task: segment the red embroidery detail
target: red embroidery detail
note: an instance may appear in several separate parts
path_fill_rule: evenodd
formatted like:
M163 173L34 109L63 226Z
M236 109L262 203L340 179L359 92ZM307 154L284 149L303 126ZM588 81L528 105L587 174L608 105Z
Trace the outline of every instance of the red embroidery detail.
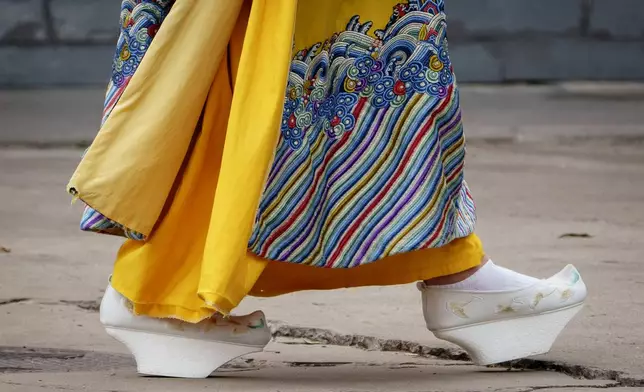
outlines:
M404 81L398 80L395 85L393 90L396 95L405 95L407 91Z

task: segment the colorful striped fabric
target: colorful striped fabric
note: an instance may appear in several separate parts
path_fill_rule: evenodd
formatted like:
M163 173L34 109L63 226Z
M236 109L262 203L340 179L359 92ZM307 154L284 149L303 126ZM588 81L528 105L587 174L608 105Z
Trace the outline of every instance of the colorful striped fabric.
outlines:
M172 7L174 0L122 0L120 20L121 32L118 40L112 68L112 72L105 99L102 123L106 121L137 69L162 23ZM108 234L119 235L136 240L145 240L143 235L127 228L120 224L111 220L87 205L83 214L80 225L81 230Z
M323 267L346 268L368 263L390 255L443 245L474 232L475 206L463 177L465 147L458 92L447 50L446 21L442 1L410 1L396 5L388 25L371 33L372 23L355 16L349 22L346 30L312 47L297 52L292 63L286 96L280 140L259 208L249 249L264 258Z
M348 21L346 30L335 34L327 40L295 53L291 66L284 106L280 138L257 214L249 249L258 255L270 259L323 267L343 268L357 266L399 253L441 246L472 233L475 225L475 205L463 177L465 146L458 91L448 53L443 0L408 0L396 5L386 26L376 26L357 15ZM107 119L137 68L173 3L169 0L123 0L121 20L122 28L107 94L103 122ZM119 235L138 240L146 238L87 206L81 224L83 230Z

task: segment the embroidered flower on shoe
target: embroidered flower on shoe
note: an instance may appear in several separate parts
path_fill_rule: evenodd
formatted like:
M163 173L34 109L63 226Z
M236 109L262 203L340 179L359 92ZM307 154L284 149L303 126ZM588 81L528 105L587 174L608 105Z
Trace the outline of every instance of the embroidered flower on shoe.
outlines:
M523 309L528 302L529 302L527 298L523 297L518 297L511 300L509 304L501 304L497 306L496 314L500 314L517 313L517 305L519 306L518 309Z
M482 299L479 297L473 297L470 301L466 302L448 302L447 307L448 311L449 311L455 315L460 318L467 319L469 318L465 310L466 307L472 303Z
M497 308L497 314L508 313L515 313L516 311L513 307L512 305L499 305Z
M536 294L531 306L532 309L535 309L539 304L545 297L543 293L540 292Z
M452 313L461 318L469 318L469 317L466 313L464 307L468 304L450 303L449 304L449 309Z
M556 290L554 290L547 294L541 293L543 292L538 292L535 296L530 307L533 311L539 305L542 300L548 297L553 294Z
M565 289L561 294L561 301L564 302L568 301L573 295L573 291L570 289Z

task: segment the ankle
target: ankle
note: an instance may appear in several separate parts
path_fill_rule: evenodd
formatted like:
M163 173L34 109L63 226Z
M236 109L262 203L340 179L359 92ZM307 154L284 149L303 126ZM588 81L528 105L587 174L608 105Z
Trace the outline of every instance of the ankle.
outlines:
M461 282L475 274L478 271L490 260L487 256L483 256L481 263L477 266L467 270L455 274L443 276L423 281L427 286L436 286L449 285Z

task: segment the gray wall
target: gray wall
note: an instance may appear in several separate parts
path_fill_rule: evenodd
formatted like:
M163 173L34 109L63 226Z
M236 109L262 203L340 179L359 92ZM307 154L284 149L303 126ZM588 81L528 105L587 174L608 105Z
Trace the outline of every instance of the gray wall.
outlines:
M450 21L450 40L451 54L460 82L496 82L574 80L644 80L644 0L446 0ZM118 12L121 0L0 0L0 87L33 87L63 85L103 85L108 78L115 39L118 29Z

